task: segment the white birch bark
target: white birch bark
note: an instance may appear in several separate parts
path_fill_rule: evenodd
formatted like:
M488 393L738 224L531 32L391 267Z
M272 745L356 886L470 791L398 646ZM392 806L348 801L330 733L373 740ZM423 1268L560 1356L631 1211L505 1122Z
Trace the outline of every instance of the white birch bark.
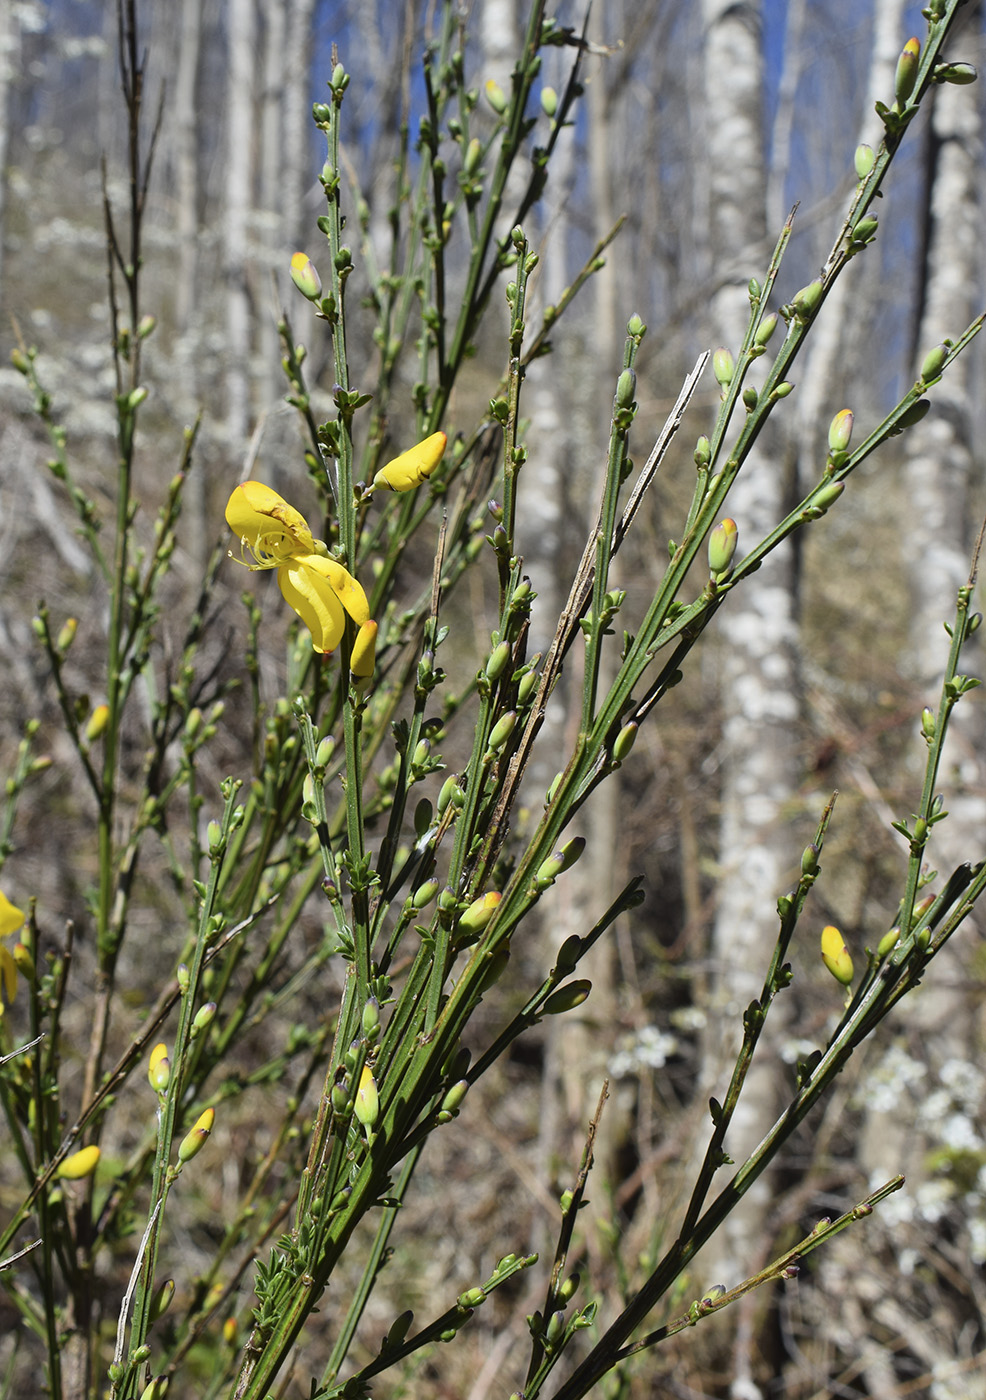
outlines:
M229 71L224 209L225 275L227 298L225 361L226 419L227 447L235 455L242 453L250 423L250 386L251 312L248 282L249 237L254 167L254 70L256 39L255 0L229 0Z

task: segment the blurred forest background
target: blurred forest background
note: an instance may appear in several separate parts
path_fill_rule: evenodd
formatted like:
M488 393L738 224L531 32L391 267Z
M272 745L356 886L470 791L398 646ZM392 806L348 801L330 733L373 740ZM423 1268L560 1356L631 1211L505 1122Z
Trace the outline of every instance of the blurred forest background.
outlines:
M470 1139L425 1167L432 1190L412 1208L395 1276L408 1294L512 1248L542 1247L550 1198L572 1167L604 1076L611 1078L583 1247L612 1290L670 1220L744 1005L759 987L776 926L775 908L833 790L840 792L810 924L837 923L858 959L889 929L905 844L890 828L916 805L924 752L919 712L935 702L949 619L986 508L984 350L977 341L933 394L931 415L868 462L833 513L731 597L700 666L638 742L633 761L585 813L586 855L544 916L552 949L633 873L645 872L647 900L593 955L593 995L580 1010L525 1042L469 1111ZM798 205L784 279L786 296L818 274L854 184L853 149L880 136L872 102L890 93L900 45L922 22L902 0L653 0L644 6L605 0L590 16L583 102L525 230L541 254L536 295L551 305L621 215L626 220L606 260L527 377L526 555L545 617L557 616L592 512L627 316L637 311L650 328L638 366L636 452L643 456L701 351L740 340L749 277L761 276L790 207ZM373 377L381 348L359 332L359 268L384 253L396 131L422 114L417 55L431 8L414 0L145 0L146 108L161 120L148 203L144 296L158 323L143 353L150 388L136 478L149 523L178 464L182 427L204 414L171 586L176 618L191 608L233 484L257 476L307 508L309 491L294 414L285 404L276 322L284 305L309 353L308 380L329 410L332 372L325 339L286 277L293 249L320 255L320 150L309 118L338 50L351 74L345 158L357 270L350 284L352 383ZM893 1025L865 1050L765 1191L747 1201L694 1290L753 1272L822 1215L834 1215L900 1169L908 1186L770 1298L757 1295L638 1366L633 1393L702 1396L986 1397L986 1087L982 923L971 920ZM0 10L0 766L10 766L25 722L38 717L53 765L24 797L4 891L37 895L44 928L76 920L84 960L89 811L30 624L40 599L92 635L94 583L11 349L34 343L82 485L98 503L111 482L115 448L100 161L112 202L126 200L126 122L119 91L115 6L96 0L5 0ZM849 406L866 432L914 379L922 354L984 308L982 83L936 90L895 169L874 245L856 260L825 307L792 394L730 502L742 543L757 540L819 474L832 414ZM951 817L934 850L939 870L982 855L986 824L982 693L965 703L942 786ZM813 938L749 1106L749 1147L770 1119L778 1081L840 1007ZM653 498L649 552L620 561L631 597L649 597L692 488L691 443L711 422L719 395L707 374ZM414 1394L499 1395L530 1299L520 1295L495 1329L485 1312L451 1373L421 1372ZM128 968L135 1010L154 998L168 970L170 895L164 854L141 870L147 956ZM468 70L508 88L522 20L520 0L472 0ZM449 433L481 416L504 368L506 317L495 310L449 411ZM240 671L243 577L225 565L214 662L234 678ZM285 670L282 609L264 618L259 686L277 696ZM250 740L232 700L213 778L242 771ZM949 58L983 66L983 6L968 3ZM492 570L470 595L478 652L460 651L463 675L475 667L496 598ZM261 1150L249 1118L223 1127L226 1161ZM543 83L563 88L572 56L562 47L547 54ZM445 1235L449 1193L457 1193L472 1237ZM405 370L408 423L389 425L395 441L411 429L413 363ZM405 1300L389 1275L377 1322ZM207 1250L200 1221L189 1219L186 1250ZM72 651L76 687L85 690L86 646ZM547 732L577 723L558 698ZM329 1010L337 992L329 972L313 995ZM558 19L580 30L584 11L560 2Z

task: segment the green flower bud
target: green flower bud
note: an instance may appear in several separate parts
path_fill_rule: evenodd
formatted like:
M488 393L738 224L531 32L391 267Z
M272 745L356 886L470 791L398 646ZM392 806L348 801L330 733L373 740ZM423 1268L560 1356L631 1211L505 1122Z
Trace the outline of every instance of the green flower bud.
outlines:
M565 1328L565 1315L563 1310L556 1310L551 1316L544 1334L545 1343L550 1347L556 1345L563 1335Z
M64 654L69 648L74 640L77 629L77 619L73 618L68 618L59 633L56 644L56 648L59 653Z
M921 725L923 734L926 739L930 741L935 738L937 725L935 712L929 706L922 709L921 718Z
M819 489L811 498L811 510L816 517L824 514L828 509L843 493L845 489L845 481L830 481Z
M875 165L876 155L872 147L866 143L861 143L856 149L854 159L854 165L857 178L861 181L866 179Z
M754 335L754 344L760 348L766 347L775 332L779 318L777 312L772 312L762 318L758 325Z
M168 1309L175 1294L175 1280L170 1278L163 1281L154 1294L150 1304L149 1319L152 1323L158 1320Z
M698 438L694 452L694 460L698 469L703 470L708 467L711 459L711 446L709 438L703 435Z
M417 911L425 908L436 896L440 886L437 880L432 879L419 886L412 898L412 905Z
M612 755L614 762L622 762L628 757L634 745L639 727L637 722L630 722L620 731L613 745Z
M725 347L719 347L713 352L712 362L714 377L723 389L731 384L735 371L735 362L732 353Z
M378 1037L380 1026L379 1003L375 997L371 996L367 1000L363 1007L361 1017L361 1024L364 1037L368 1040L373 1041Z
M937 344L925 356L922 362L919 375L920 380L926 384L931 381L935 380L941 375L948 353L948 347L944 344Z
M473 176L479 168L482 157L482 145L478 138L472 138L467 148L463 162L463 171L468 176Z
M889 436L895 436L923 420L930 408L930 400L920 399L910 405L895 425Z
M820 304L823 292L823 285L821 281L816 279L798 292L792 300L792 304L796 315L803 321L807 321Z
M526 705L532 697L539 683L540 677L536 670L532 669L523 674L518 682L517 701L520 706Z
M488 681L494 682L501 676L511 656L511 647L509 642L503 640L492 650L485 667L485 674Z
M881 939L877 948L877 954L879 958L884 958L894 949L898 942L900 937L900 931L899 927L894 927L887 932Z
M716 579L729 570L738 543L738 528L733 518L724 518L710 533L708 544L708 554L710 573Z
M634 314L629 319L627 325L627 334L632 338L638 341L642 339L646 332L646 325L638 314Z
M223 836L221 824L217 821L213 819L208 823L207 832L207 842L210 854L215 855L221 852L223 841Z
M554 88L547 86L542 89L540 97L540 102L543 112L550 118L554 118L557 111L558 97Z
M914 89L920 64L921 45L918 38L912 37L906 43L899 57L895 73L894 90L896 105L900 108L905 106Z
M545 799L545 807L549 806L556 796L563 777L563 772L557 773L549 786Z
M867 214L857 222L852 231L851 237L854 242L865 244L869 242L874 238L878 228L878 219L876 215Z
M833 453L847 451L851 440L854 420L853 412L849 409L843 409L835 415L829 427L828 438L829 451Z
M619 377L615 398L616 406L621 409L628 409L633 404L636 381L636 375L632 369L624 369Z
M835 926L825 926L821 936L821 954L823 962L834 978L844 987L852 983L854 972L852 958L844 944L842 933Z
M456 1114L470 1086L468 1080L462 1078L448 1090L441 1104L439 1115L440 1120L447 1121ZM442 1115L448 1115L443 1120Z
M745 408L751 412L756 408L759 396L755 386L749 385L743 389L742 400Z
M127 397L127 407L131 412L135 411L147 398L149 394L149 390L144 386L139 386L132 390Z
M772 391L770 397L772 401L784 399L792 392L795 387L793 383L786 381L780 381Z
M331 761L334 752L335 742L331 736L327 736L319 742L316 750L315 759L315 766L321 769L325 769Z
M571 1010L582 1004L587 998L591 990L591 982L587 979L577 979L554 991L549 996L541 1009L541 1015L557 1015Z
M571 868L582 855L586 843L584 837L579 836L571 839L565 845L542 863L537 872L535 880L538 889L544 889L551 885L557 876Z
M437 806L438 816L443 816L450 803L460 810L466 797L458 782L456 775L451 775L446 780L440 791Z
M502 749L509 739L515 727L517 716L516 711L508 711L500 717L493 727L488 740L487 753L494 754Z
M971 64L964 62L956 62L937 65L933 72L933 78L935 82L962 85L974 83L978 76L976 68Z
M485 1300L486 1296L484 1290L480 1287L474 1287L465 1291L457 1298L456 1302L458 1307L464 1310L471 1310L480 1305Z
M578 1289L580 1282L580 1274L577 1272L573 1272L559 1285L556 1296L561 1303L566 1304L570 1301Z
M209 1027L216 1014L217 1006L215 1002L207 1002L202 1005L196 1013L192 1022L191 1033L193 1037Z
M804 849L801 860L801 867L802 875L807 876L816 874L819 868L818 863L819 849L816 844L811 843Z
M140 1400L164 1400L170 1385L170 1379L166 1376L160 1376L151 1380L143 1389L140 1396ZM132 1359L136 1360L136 1352ZM148 1357L150 1353L148 1348Z

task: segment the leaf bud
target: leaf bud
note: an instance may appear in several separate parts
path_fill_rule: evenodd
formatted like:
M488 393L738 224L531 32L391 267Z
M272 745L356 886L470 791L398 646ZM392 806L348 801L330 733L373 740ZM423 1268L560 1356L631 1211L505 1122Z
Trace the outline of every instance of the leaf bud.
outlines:
M760 320L754 335L754 345L760 348L766 347L775 332L779 320L777 312L771 312Z
M719 347L713 352L712 363L714 377L722 388L726 388L731 384L735 371L735 362L732 354L727 347Z
M90 1145L66 1157L58 1166L55 1173L56 1177L66 1180L75 1180L87 1178L94 1172L99 1161L101 1153L98 1146Z
M372 1132L379 1116L379 1096L377 1086L369 1066L364 1064L355 1100L354 1109L355 1116L368 1133Z
M925 356L922 362L919 375L920 380L926 384L931 381L935 380L941 375L948 353L948 348L944 343L933 346Z
M109 708L108 704L103 703L95 707L86 726L85 733L86 740L91 744L101 737L109 724Z
M501 116L506 110L508 100L503 90L495 80L491 78L485 82L485 93L487 101L494 112Z
M632 338L639 341L644 337L647 328L641 317L635 313L629 319L627 323L627 334Z
M860 181L865 180L875 166L876 156L873 147L866 143L862 143L856 147L854 158L855 173Z
M906 104L914 89L920 64L920 55L921 45L918 38L912 37L906 42L898 60L895 74L894 87L895 102L900 109Z
M148 1072L148 1078L151 1088L161 1094L167 1090L170 1080L170 1073L171 1069L167 1045L163 1042L159 1042L152 1050L150 1057Z
M587 999L591 990L591 982L587 979L577 979L554 991L549 995L541 1009L541 1015L553 1015L562 1014L579 1006Z
M485 929L491 920L501 900L501 893L490 891L473 901L459 918L458 923L460 931L473 935L477 935Z
M844 986L851 984L854 973L852 959L844 943L842 933L834 926L829 925L823 929L821 937L821 954L824 964L835 979Z
M830 453L843 452L848 450L850 444L854 420L853 412L849 409L843 409L836 414L830 424L828 434L828 445Z
M193 1159L204 1147L212 1130L215 1118L215 1109L210 1107L199 1116L192 1128L179 1145L178 1154L179 1161L183 1164Z
M710 572L713 577L717 578L729 571L738 541L738 526L733 518L724 518L710 533L708 544L708 556Z

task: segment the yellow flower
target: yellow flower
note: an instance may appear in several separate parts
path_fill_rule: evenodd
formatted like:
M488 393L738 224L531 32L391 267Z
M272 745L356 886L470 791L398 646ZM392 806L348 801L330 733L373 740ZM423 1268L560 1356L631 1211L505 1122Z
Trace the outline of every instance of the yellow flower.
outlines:
M413 489L422 484L438 465L444 453L447 440L445 433L438 431L389 462L376 473L373 482L373 487L403 492Z
M17 977L17 967L13 954L0 943L0 986L8 1002L12 1002L16 991ZM14 934L21 928L25 920L25 914L8 900L5 894L0 890L0 938ZM0 1001L0 1014L2 1014L2 1001Z
M226 507L225 518L241 544L241 561L249 568L259 570L276 569L281 594L310 629L314 649L321 654L333 651L343 637L347 613L360 628L369 620L369 606L363 589L341 564L328 557L325 544L314 539L306 519L272 489L256 481L246 481L235 488Z

